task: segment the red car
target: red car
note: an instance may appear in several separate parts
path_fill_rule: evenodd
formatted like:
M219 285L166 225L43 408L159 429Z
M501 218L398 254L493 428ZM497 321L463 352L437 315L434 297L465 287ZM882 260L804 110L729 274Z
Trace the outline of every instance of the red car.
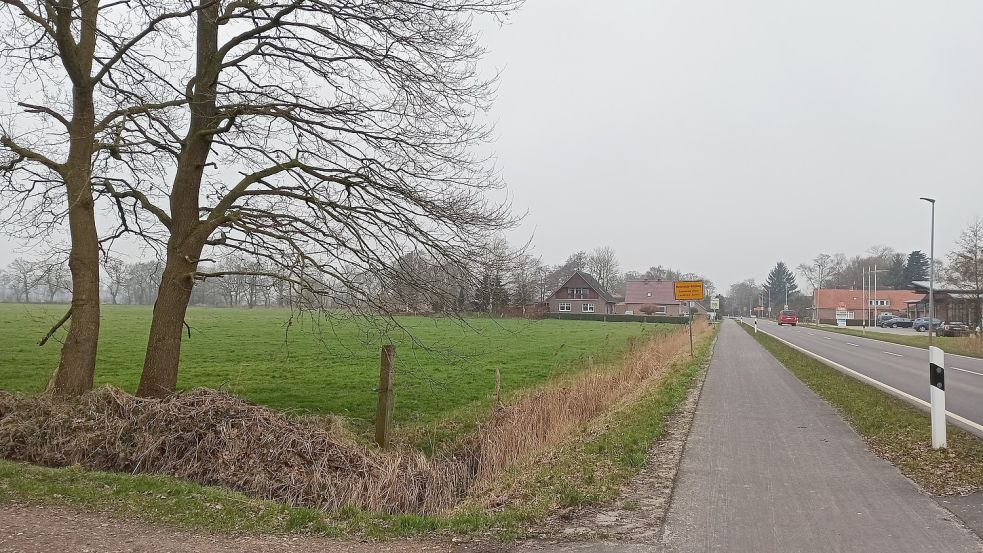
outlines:
M792 310L782 310L778 319L779 326L787 324L793 326L797 326L798 318L796 312Z

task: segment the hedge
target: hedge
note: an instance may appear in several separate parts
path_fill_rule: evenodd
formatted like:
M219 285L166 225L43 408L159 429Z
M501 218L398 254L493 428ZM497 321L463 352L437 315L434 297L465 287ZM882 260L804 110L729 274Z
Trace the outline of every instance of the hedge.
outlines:
M572 320L583 320L613 322L632 322L655 323L682 324L688 324L689 318L685 316L658 316L636 315L629 315L578 313L549 313L544 316L549 319Z

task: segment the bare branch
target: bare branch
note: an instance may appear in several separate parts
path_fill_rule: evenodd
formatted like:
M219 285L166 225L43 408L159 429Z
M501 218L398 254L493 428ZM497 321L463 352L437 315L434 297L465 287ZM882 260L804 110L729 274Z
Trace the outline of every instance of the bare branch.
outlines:
M38 347L44 346L60 327L64 325L70 318L72 314L72 308L69 308L65 314L47 333L38 343Z

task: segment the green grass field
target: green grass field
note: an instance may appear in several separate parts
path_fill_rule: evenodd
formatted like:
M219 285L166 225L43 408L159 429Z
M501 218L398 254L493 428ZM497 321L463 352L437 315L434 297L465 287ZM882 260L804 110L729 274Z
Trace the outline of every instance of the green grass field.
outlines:
M516 502L494 509L486 509L479 503L466 505L444 515L380 515L347 508L331 513L253 498L226 489L201 485L166 476L96 472L74 467L54 469L0 459L0 501L60 506L110 513L115 517L161 523L198 532L227 533L354 535L373 538L388 538L436 533L474 534L504 540L527 535L527 524L544 519L554 506L568 508L612 501L642 468L651 444L665 433L668 418L682 402L711 357L714 332L697 341L695 359L679 358L664 379L655 383L632 402L620 404L593 426L593 430L560 446L545 462L526 474L520 468L508 473L522 493L515 495Z
M501 371L503 392L508 393L584 367L589 357L598 363L621 354L632 337L668 329L666 325L580 321L497 319L470 319L464 322L423 317L403 317L396 320L404 329L357 323L348 320L314 321L286 310L191 308L187 318L193 334L183 345L179 387L223 388L256 402L276 408L348 417L358 426L367 425L374 415L379 367L379 347L386 342L397 346L395 422L405 425L431 424L451 415L491 405L497 366ZM64 313L66 306L0 304L0 389L31 393L42 391L57 363L60 344L54 340L39 349L37 342ZM132 393L138 383L149 327L151 308L143 306L104 306L96 383L116 385Z

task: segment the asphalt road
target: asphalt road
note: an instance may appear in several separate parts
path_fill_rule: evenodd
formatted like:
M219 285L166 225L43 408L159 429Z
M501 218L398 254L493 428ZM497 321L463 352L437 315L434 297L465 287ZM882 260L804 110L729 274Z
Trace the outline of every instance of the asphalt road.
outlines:
M928 401L930 392L928 354L927 350L805 327L778 326L774 321L758 320L759 329L813 353L917 398ZM958 415L981 426L977 427L961 425L983 437L983 359L946 354L946 405L948 413ZM746 318L745 322L754 321Z

